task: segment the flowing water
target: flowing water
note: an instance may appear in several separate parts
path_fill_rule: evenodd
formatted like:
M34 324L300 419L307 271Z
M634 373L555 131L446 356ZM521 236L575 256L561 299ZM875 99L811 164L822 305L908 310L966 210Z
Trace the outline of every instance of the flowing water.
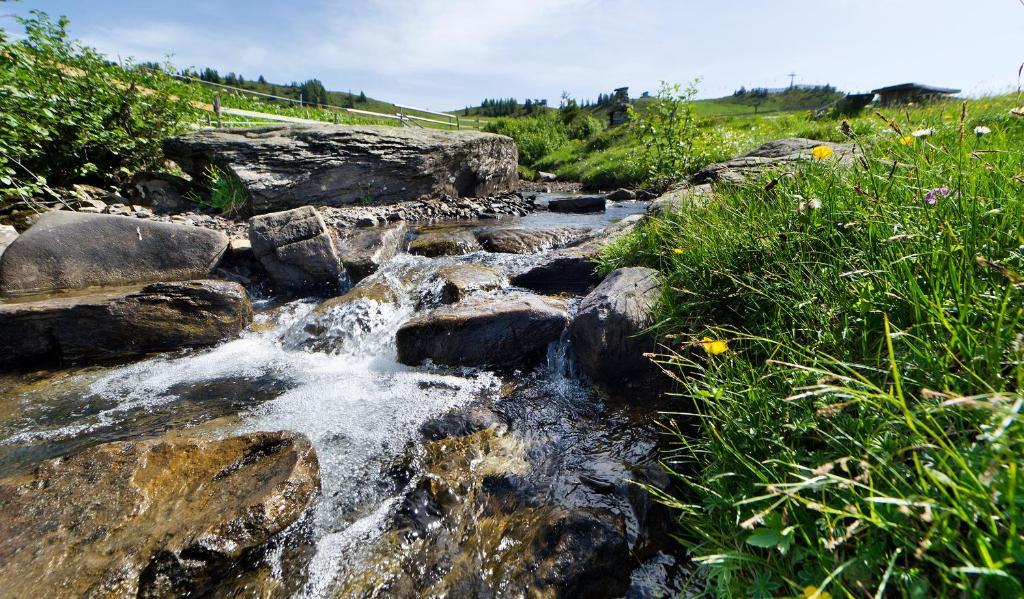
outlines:
M43 460L109 441L152 436L178 428L213 437L255 431L290 430L305 434L315 447L321 467L322 494L311 514L283 534L249 571L225 582L224 591L272 596L517 596L526 574L515 569L527 556L523 540L556 510L600 509L623 519L631 558L619 567L632 571L628 597L653 597L677 590L687 576L665 535L664 515L631 480L656 484L664 479L657 462L659 437L650 410L601 399L574 376L566 341L551 345L547 363L525 372L402 366L395 360L394 331L416 312L440 303L439 286L433 272L447 264L469 263L516 270L539 257L479 253L431 260L402 253L361 284L387 288L387 302L365 297L325 311L315 311L316 299L281 302L256 299L256 322L241 337L207 350L165 354L124 366L83 368L0 379L0 477L22 471ZM540 212L522 218L463 224L546 228L568 226L597 228L643 209L641 204L625 203L596 215L568 215ZM453 441L445 431L461 426L472 432ZM449 502L436 500L438 487L449 489ZM433 499L420 501L429 486ZM477 420L494 426L469 426Z

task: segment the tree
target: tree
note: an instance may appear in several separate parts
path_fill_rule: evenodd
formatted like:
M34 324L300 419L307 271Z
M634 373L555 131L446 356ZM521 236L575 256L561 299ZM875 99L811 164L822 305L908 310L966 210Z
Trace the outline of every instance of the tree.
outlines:
M311 79L306 81L299 86L299 91L301 95L303 105L324 105L328 104L328 95L326 90L322 83L317 79Z
M257 81L260 85L261 84L265 85L267 82L262 74L260 75L259 76Z
M358 98L359 103L366 103L367 101L367 97L363 91L361 91L359 95L359 100Z

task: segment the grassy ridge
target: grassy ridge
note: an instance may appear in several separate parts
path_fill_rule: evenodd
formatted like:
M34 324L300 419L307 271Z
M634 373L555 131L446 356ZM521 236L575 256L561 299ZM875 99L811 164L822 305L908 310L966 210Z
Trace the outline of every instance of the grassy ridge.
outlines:
M711 579L711 593L720 596L1020 596L1024 569L1022 479L1017 470L1024 447L1024 426L1017 416L1023 405L1024 294L1024 119L1008 113L1018 99L1007 97L969 103L965 112L947 104L856 120L850 130L865 159L850 168L825 160L775 180L776 172L745 186L719 189L714 201L654 220L607 250L603 269L640 264L660 269L666 279L659 326L667 339L663 366L679 380L682 413L668 417L678 444L665 459L683 491L661 498L678 509L680 537ZM931 136L911 136L923 129L935 129ZM992 133L975 135L974 127L987 127Z

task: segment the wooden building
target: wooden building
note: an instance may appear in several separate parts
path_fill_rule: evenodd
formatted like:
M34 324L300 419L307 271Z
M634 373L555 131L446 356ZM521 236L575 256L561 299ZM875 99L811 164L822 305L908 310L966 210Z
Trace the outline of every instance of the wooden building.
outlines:
M960 89L944 88L914 83L905 83L872 90L872 93L878 96L880 105L894 105L910 103L924 103L936 100L948 95L960 93Z

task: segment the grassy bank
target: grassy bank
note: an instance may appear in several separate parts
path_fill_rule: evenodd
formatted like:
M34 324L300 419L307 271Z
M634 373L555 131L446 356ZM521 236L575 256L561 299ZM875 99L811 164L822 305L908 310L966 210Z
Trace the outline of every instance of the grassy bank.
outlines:
M665 280L659 327L666 340L663 365L679 382L680 413L668 416L677 444L666 460L682 491L662 498L679 511L678 534L709 577L713 595L851 597L1020 596L1024 567L1021 456L1024 449L1024 425L1020 422L1024 307L1024 119L1010 114L1018 98L1006 97L968 103L889 111L855 120L848 130L865 157L853 166L840 166L831 157L777 179L775 172L746 186L721 188L713 202L653 220L606 251L603 269L639 264L658 268ZM834 122L828 130L789 132L834 138L844 136Z

